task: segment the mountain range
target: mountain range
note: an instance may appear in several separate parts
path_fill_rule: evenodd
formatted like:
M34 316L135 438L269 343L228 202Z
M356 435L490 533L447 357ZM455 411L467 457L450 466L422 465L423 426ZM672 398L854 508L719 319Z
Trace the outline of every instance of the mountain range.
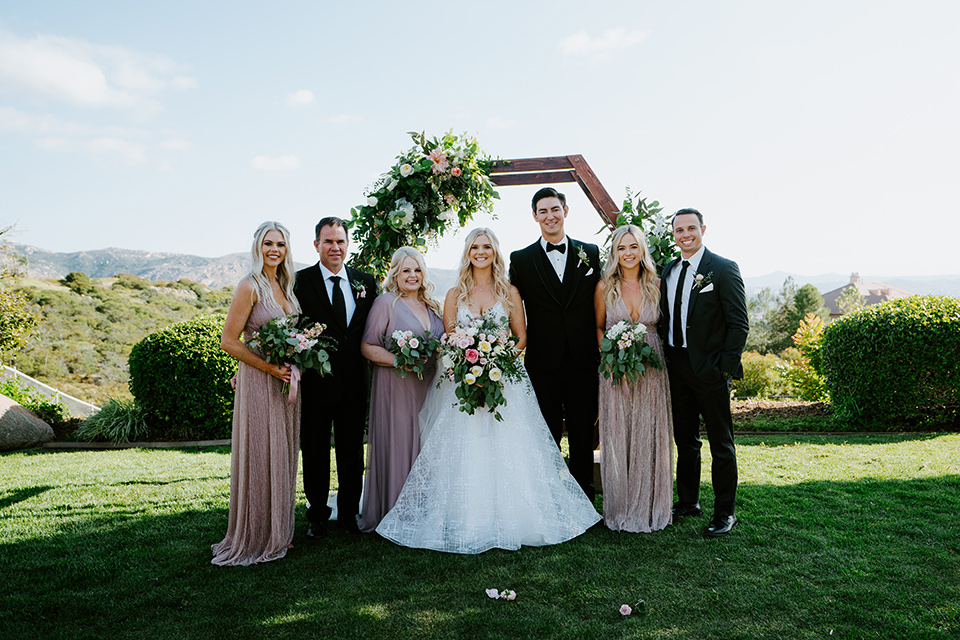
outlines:
M40 279L59 279L71 272L82 272L93 278L108 278L120 273L126 273L152 280L171 280L188 279L215 288L235 285L249 270L250 259L248 253L234 253L216 258L210 258L174 253L161 253L115 248L67 253L53 252L27 245L10 243L7 250L28 258L28 277ZM912 276L885 276L861 275L864 282L885 282L924 295L943 295L960 298L960 275ZM744 278L747 294L751 295L766 287L778 292L787 277L793 277L797 285L814 284L822 294L850 283L850 276L833 273L809 276L778 271L762 276ZM456 269L431 269L430 273L436 286L436 295L441 296L455 281Z

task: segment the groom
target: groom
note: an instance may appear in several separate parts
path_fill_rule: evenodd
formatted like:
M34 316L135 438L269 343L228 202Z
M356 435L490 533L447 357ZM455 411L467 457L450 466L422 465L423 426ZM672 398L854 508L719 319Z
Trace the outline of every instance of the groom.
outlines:
M326 334L336 340L336 349L330 353L332 373L322 377L314 370L304 372L301 411L301 445L304 489L308 503L307 516L310 523L307 536L315 539L326 533L326 524L331 514L327 502L330 483L330 444L331 426L334 434L339 487L337 501L338 523L350 532L357 532L357 518L362 488L363 466L363 440L368 394L368 362L360 355L360 343L368 313L378 292L375 277L344 265L350 241L345 221L336 217L325 217L316 224L314 245L320 258L317 264L298 271L294 291L306 319L327 325Z
M727 535L736 524L735 500L738 478L730 400L730 380L742 378L741 356L749 329L744 284L736 263L714 254L704 247L702 238L706 230L701 213L692 207L676 211L672 223L673 236L682 256L667 264L662 271L659 331L666 347L677 458L677 503L673 509L674 520L686 516L699 516L702 512L699 502L700 470L700 415L704 419L712 457L712 480L715 496L713 518L705 533L708 538Z
M533 218L541 228L541 237L530 246L512 253L510 259L510 281L519 291L524 303L527 323L527 340L525 364L543 416L558 446L565 421L568 436L571 473L590 500L594 499L593 471L594 427L598 411L598 350L594 302L594 294L599 275L599 251L596 245L579 242L565 235L564 224L568 209L564 195L549 187L537 191L532 200Z

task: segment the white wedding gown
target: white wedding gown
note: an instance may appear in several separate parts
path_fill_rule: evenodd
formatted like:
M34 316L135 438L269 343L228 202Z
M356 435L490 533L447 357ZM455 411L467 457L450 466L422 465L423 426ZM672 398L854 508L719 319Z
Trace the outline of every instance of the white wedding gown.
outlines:
M528 378L518 383L506 382L504 394L507 403L499 408L503 421L497 421L485 407L470 415L459 410L454 383L444 378L438 387L431 388L420 416L422 447L396 503L376 529L380 535L402 546L476 555L492 548L515 550L522 545L537 546L561 543L579 535L602 519L570 473L544 421ZM458 308L458 323L465 324L472 318L467 308Z

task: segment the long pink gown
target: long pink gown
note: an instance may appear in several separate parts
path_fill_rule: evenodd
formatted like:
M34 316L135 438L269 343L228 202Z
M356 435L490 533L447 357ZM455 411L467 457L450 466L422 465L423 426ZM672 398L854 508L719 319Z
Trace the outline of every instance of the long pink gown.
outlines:
M293 538L300 421L300 398L291 406L282 390L283 382L258 369L240 362L237 375L231 445L231 480L228 527L225 539L212 546L214 564L224 566L247 565L275 560L284 557ZM262 297L254 306L244 329L245 341L249 342L263 324L286 313L273 300L263 301Z
M671 523L673 471L672 420L668 379L662 345L656 330L658 311L657 306L644 305L638 320L648 326L646 339L664 364L664 369L647 368L637 381L615 384L600 376L600 408L599 419L604 523L614 531L650 532L662 529ZM615 305L607 305L606 329L623 320L632 321L624 301L620 298Z

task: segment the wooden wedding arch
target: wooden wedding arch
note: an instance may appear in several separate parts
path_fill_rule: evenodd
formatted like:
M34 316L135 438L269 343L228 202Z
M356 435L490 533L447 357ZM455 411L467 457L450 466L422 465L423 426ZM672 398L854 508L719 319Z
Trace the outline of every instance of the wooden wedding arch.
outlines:
M615 228L619 209L599 180L582 155L561 156L500 160L493 164L490 170L490 179L496 186L509 186L565 183L570 182L578 183L605 223Z

